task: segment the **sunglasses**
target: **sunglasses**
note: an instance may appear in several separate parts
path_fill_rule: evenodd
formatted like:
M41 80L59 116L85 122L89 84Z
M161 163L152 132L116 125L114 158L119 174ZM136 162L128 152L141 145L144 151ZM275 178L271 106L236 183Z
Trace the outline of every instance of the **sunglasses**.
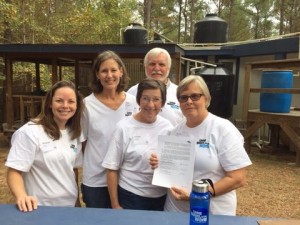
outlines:
M198 93L193 93L195 94L187 95L180 95L178 99L178 100L180 103L184 103L184 102L188 101L189 97L192 101L197 101L202 97L200 96L204 96L204 94Z

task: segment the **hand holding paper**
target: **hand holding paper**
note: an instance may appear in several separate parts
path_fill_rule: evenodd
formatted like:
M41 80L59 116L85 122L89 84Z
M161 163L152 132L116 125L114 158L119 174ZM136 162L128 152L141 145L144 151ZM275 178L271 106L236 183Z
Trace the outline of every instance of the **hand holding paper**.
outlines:
M186 188L190 190L192 185L194 165L195 155L195 144L190 137L168 136L158 136L158 148L157 153L158 161L158 168L154 169L154 174L152 184L169 188L173 186L178 186Z

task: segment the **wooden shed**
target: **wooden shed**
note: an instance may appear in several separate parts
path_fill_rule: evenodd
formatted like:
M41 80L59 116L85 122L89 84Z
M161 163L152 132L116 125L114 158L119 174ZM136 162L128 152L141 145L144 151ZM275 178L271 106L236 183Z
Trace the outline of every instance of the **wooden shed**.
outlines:
M107 50L115 51L123 59L131 79L130 85L137 83L145 77L143 65L143 59L145 55L151 48L159 46L167 50L170 54L173 62L171 70L171 74L170 78L176 83L180 80L181 74L181 57L183 54L183 49L175 44L169 44L157 45L153 44L141 45L95 45L39 44L4 44L0 46L0 57L3 57L5 78L4 87L4 108L2 122L4 125L4 130L10 133L25 122L31 117L36 116L39 111L44 97L37 95L42 92L40 80L40 66L43 64L51 66L51 72L52 76L49 78L53 84L62 79L62 67L74 67L74 82L77 88L83 95L87 95L89 91L88 85L89 73L93 60L100 52ZM24 91L18 94L14 93L13 89L14 83L14 77L13 64L17 62L26 62L33 63L35 67L35 86L34 90L28 91ZM24 72L24 77L27 75Z

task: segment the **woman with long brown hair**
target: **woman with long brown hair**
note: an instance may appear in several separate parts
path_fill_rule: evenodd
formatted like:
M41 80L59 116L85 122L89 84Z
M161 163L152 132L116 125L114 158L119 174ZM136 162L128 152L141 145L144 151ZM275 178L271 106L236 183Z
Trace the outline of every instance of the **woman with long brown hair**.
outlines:
M17 130L12 137L11 148L5 165L8 167L7 177L7 181L12 193L16 200L17 205L20 211L26 212L36 209L38 205L53 206L75 206L79 201L78 186L76 176L76 168L82 165L82 160L81 143L79 138L81 133L81 128L80 119L84 108L82 96L77 92L73 83L69 81L61 81L52 86L47 94L42 111L38 117L27 123Z

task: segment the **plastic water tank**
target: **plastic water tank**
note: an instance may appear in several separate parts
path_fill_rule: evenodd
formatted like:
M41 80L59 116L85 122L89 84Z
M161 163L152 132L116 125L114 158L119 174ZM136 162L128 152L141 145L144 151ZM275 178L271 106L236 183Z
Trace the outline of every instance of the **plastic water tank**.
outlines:
M194 43L223 43L227 42L228 36L228 26L226 21L217 16L217 14L207 14L205 18L202 20L195 23L194 39Z
M281 113L289 113L290 111L291 104L292 98L292 94L290 93L261 93L260 96L260 111L268 112ZM263 71L261 82L261 87L264 88L292 88L293 86L293 72L291 71Z
M211 102L208 111L214 114L223 118L230 118L232 115L234 100L234 86L235 76L227 69L221 65L216 66L218 67L205 67L197 71L195 71L196 75L201 75L205 81L209 89L211 96Z
M148 42L148 34L147 30L138 23L131 23L130 25L125 28L123 32L123 36L124 44L147 44Z

